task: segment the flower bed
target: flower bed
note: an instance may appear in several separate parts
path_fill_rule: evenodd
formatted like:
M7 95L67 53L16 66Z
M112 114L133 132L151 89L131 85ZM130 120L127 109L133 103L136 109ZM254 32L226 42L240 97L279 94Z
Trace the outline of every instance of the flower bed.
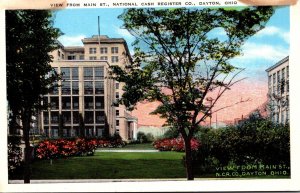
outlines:
M182 152L185 151L185 147L183 138L181 137L177 137L179 138L168 139L168 138L157 140L153 143L154 148L155 148L161 151L178 151ZM191 144L191 149L194 151L198 150L199 146L200 148L200 143L197 139L193 138L192 137Z
M43 141L38 144L36 148L36 157L40 159L51 159L56 158L73 156L88 155L93 155L94 152L96 148L109 147L122 147L126 144L120 139L112 139L108 140L100 139L92 139L78 138L76 139L67 139L47 140Z

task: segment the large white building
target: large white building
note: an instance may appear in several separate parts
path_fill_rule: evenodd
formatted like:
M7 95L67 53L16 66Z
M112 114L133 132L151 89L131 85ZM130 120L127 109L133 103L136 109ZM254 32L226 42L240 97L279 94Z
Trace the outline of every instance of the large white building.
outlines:
M40 118L40 129L44 132L46 136L51 137L97 136L112 135L117 133L125 140L131 140L136 135L137 127L137 119L130 114L122 105L116 107L112 105L123 93L122 89L123 85L110 78L108 73L110 65L117 65L123 67L131 63L131 58L126 41L122 38L111 38L101 35L83 39L83 47L65 47L61 44L60 48L52 52L53 60L52 66L58 73L62 73L63 76L60 82L61 86L44 97L45 101L52 105L47 110L42 112Z
M278 123L282 123L284 124L289 122L289 58L288 56L286 57L267 69L266 71L268 74L268 101L269 99L268 108L269 106L268 111L271 118L273 122Z

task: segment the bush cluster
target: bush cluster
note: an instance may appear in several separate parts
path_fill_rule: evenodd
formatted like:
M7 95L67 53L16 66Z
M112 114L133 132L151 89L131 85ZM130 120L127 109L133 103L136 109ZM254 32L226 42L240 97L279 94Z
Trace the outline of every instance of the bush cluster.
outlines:
M154 136L150 133L145 134L144 132L138 132L137 134L137 138L136 142L139 143L146 143L153 142L154 140Z
M94 152L96 148L101 148L108 147L106 148L122 147L126 144L121 138L99 139L75 138L77 139L65 139L49 140L45 140L39 143L36 147L35 152L35 156L40 159L50 159L64 157L74 156L89 155L93 155Z
M13 174L17 168L21 166L22 162L22 151L19 145L20 145L21 141L21 137L19 136L8 136L8 169L9 175Z
M212 172L216 166L224 166L232 164L238 165L253 164L261 164L270 165L281 164L290 165L290 140L289 125L275 124L257 114L249 117L248 119L237 125L216 129L203 128L196 134L196 138L201 142L201 148L193 154L194 165L199 168L203 172Z
M155 148L161 151L178 151L182 152L185 151L185 147L183 138L181 137L176 138L170 139L168 138L156 140L153 144L154 148ZM191 141L191 147L192 151L194 151L198 150L200 146L200 142L196 139L194 137Z

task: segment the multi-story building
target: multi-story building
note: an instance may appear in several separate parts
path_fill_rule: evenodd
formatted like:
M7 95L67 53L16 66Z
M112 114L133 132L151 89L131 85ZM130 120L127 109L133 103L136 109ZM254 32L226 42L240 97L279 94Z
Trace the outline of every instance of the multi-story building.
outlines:
M137 119L130 115L123 105L115 106L113 104L123 93L122 88L124 83L119 83L109 77L109 65L117 65L123 67L131 63L131 58L126 41L122 38L111 38L102 35L82 39L83 46L69 47L60 46L60 48L52 52L53 60L51 65L57 72L62 74L62 80L59 82L61 86L52 92L45 96L45 100L50 104L49 108L41 113L40 127L48 137L57 137L61 136L65 137L82 136L98 136L111 135L118 133L124 140L129 140L134 137L137 130Z
M268 101L269 99L268 109L269 115L273 122L278 123L284 123L282 124L289 122L289 58L288 56L286 57L267 69L266 71L268 74Z

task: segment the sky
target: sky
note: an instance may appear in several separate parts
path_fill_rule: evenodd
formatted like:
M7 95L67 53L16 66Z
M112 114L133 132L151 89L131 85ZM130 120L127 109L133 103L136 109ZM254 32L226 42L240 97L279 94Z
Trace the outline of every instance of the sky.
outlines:
M280 60L289 55L289 40L290 32L289 7L277 7L275 13L268 22L265 28L247 40L243 47L243 55L231 60L232 64L238 67L245 68L244 72L240 74L240 78L247 78L234 90L230 91L231 96L235 94L237 98L251 98L247 105L242 104L225 110L218 115L219 119L226 120L237 118L250 112L262 104L267 100L267 74L265 70ZM81 39L98 34L98 16L100 16L100 30L102 35L107 35L112 38L118 38L123 37L127 42L131 53L133 53L133 48L131 45L135 38L125 29L121 29L122 21L117 17L123 13L123 9L118 9L68 9L56 11L54 19L54 26L60 28L64 35L59 38L62 44L66 46L82 46ZM133 113L139 117L144 117L139 120L148 119L153 123L156 117L151 116L147 117L149 109L154 109L157 105L155 102L151 107L147 104L140 104L137 111ZM230 102L234 103L229 96L222 99L223 103L218 106L226 105ZM140 124L147 125L147 121L141 121ZM217 34L222 36L222 30ZM157 119L156 123L162 122Z

